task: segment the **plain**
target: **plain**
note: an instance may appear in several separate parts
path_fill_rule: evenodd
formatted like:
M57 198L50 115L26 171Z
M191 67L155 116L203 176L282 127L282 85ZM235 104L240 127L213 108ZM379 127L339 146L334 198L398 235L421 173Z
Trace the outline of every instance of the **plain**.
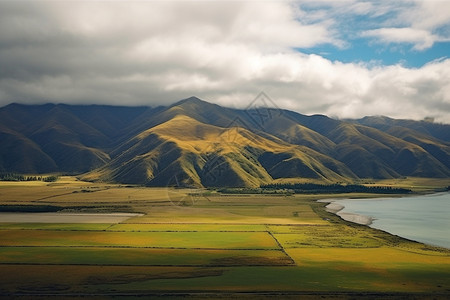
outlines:
M133 212L142 214L118 223L28 223L25 218L16 223L0 223L0 294L5 297L91 297L168 295L174 297L261 297L279 295L286 297L304 296L313 297L332 295L345 298L353 295L395 297L403 296L445 298L450 295L450 250L424 245L366 227L346 222L324 210L324 204L314 201L323 198L374 196L361 194L323 195L224 195L216 192L197 189L152 188L84 182L72 177L62 177L57 183L23 182L17 183L0 182L0 199L3 207L52 206L61 208L60 213L92 213ZM382 183L394 186L407 186L419 192L442 186L443 182L410 178Z

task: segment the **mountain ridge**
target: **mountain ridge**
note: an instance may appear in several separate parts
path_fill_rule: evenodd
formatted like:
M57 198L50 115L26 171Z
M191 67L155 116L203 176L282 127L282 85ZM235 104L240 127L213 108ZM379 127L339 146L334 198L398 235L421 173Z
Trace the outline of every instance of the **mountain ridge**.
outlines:
M363 178L392 178L408 176L450 178L450 125L408 120L398 120L386 117L367 117L355 120L335 120L323 115L308 116L291 111L254 105L245 110L228 108L207 102L195 97L190 97L166 107L135 107L96 105L76 105L56 104L34 105L11 104L0 109L0 172L35 173L55 172L76 174L87 180L96 180L159 186L175 185L196 186L241 186L254 187L281 179L330 182L351 182Z

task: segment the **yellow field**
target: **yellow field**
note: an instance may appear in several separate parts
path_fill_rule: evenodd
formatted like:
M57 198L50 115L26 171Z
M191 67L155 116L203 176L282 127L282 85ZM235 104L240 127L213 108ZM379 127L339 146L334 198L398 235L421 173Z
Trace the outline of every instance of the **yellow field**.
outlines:
M394 179L374 180L370 181L373 183L367 185L376 185L391 186L397 188L405 188L413 190L417 192L428 192L431 190L446 187L450 185L450 180L447 178L425 178L407 177L409 178Z

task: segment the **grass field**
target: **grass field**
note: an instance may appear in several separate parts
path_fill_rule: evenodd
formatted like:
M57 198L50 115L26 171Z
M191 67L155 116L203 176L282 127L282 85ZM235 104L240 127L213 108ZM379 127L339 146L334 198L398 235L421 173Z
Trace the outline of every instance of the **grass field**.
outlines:
M416 243L367 227L346 222L323 210L325 204L314 201L321 198L349 197L349 195L305 195L287 196L245 195L224 195L188 190L134 187L81 182L71 177L62 177L60 181L51 184L33 183L0 183L0 201L2 205L56 205L66 212L137 212L143 214L118 223L0 223L0 296L6 298L25 298L46 297L61 298L96 297L100 299L116 296L132 298L166 295L176 298L262 298L272 296L287 298L302 298L330 297L337 299L353 298L384 298L391 299L404 297L446 299L450 296L450 250ZM430 180L410 179L391 183L397 186L415 183L421 192L437 187ZM365 198L370 195L352 195Z

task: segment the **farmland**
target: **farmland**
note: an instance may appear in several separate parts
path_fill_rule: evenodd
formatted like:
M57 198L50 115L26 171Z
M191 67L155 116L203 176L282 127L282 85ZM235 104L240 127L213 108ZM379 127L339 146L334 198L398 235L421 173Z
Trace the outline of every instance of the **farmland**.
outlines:
M83 182L71 177L61 177L58 182L0 182L0 204L17 208L28 206L53 206L61 209L55 214L135 213L122 220L70 223L42 223L25 217L14 222L0 222L0 295L6 298L44 296L53 298L126 296L131 297L161 295L195 298L212 297L239 297L258 298L275 295L287 297L314 297L332 295L337 299L357 295L368 298L378 296L389 298L408 296L444 299L450 295L450 251L410 241L367 227L346 222L323 210L324 203L314 201L323 198L346 197L350 195L300 195L288 196L254 195L222 195L213 191L181 189L152 188ZM420 191L425 191L430 182L421 180ZM394 186L402 186L402 182L394 182Z

